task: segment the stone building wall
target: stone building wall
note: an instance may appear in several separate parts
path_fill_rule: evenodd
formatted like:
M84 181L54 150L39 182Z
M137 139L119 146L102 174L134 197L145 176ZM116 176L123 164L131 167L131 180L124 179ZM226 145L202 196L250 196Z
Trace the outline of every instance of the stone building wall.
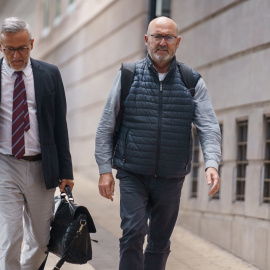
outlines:
M267 139L267 122L270 112L269 64L270 56L270 32L268 28L270 24L270 1L266 0L233 1L229 0L216 1L212 0L196 1L197 0L182 1L172 0L171 16L179 25L182 39L177 55L180 60L189 64L201 73L207 85L218 120L223 130L221 179L222 183L218 200L207 197L209 189L205 180L202 152L199 158L199 170L197 190L197 197L192 197L191 193L193 177L192 172L186 179L182 195L179 223L187 227L198 234L264 270L270 269L270 203L264 202L266 179L265 163L268 158ZM247 138L244 201L238 200L236 194L238 174L239 145L238 140L238 122L247 121Z

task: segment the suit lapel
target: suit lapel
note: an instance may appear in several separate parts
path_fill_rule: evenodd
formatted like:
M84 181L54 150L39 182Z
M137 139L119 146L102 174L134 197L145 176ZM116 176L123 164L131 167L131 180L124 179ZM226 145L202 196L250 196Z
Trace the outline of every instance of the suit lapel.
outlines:
M44 71L41 67L39 63L35 60L31 58L32 72L33 70L34 85L36 101L37 110L38 114L41 110L42 95L43 93L45 83L44 80Z

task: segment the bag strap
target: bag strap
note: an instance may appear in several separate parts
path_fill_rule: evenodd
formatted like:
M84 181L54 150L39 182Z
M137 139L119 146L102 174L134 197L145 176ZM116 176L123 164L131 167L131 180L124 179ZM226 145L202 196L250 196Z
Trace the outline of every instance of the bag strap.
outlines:
M135 68L136 64L134 63L122 63L121 68L121 87L120 92L121 90L120 106L118 115L117 115L114 129L113 144L113 149L112 147L113 152L114 152L118 138L119 133L124 114L124 103L128 95L135 76Z
M124 114L124 103L128 95L132 84L134 79L135 71L135 63L122 63L121 70L121 92L120 107L119 112L116 119L115 130L115 132L119 132L119 131Z
M57 263L54 267L53 270L60 270L63 264L65 263L67 255L64 255Z
M48 253L50 252L46 251L46 256L44 260L38 270L44 270L48 256Z
M193 75L193 70L187 65L181 62L177 62L177 65L179 69L179 71L181 75L181 79L185 85L189 90L193 98L195 94L195 88L197 83L201 76L202 75L197 76L199 77L195 79Z

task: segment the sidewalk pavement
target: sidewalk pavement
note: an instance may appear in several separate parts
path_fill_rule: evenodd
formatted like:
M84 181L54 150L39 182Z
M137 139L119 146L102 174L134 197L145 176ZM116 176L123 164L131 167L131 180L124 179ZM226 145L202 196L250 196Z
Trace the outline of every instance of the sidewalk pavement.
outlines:
M174 235L172 238L172 249L175 256L170 256L168 261L167 268L174 270L259 270L259 269L245 262L220 248L197 236L185 229L179 226L177 226L174 231ZM104 269L91 267L91 260L90 264L80 265L73 265L66 262L61 269L64 270L102 270ZM59 258L52 254L50 254L48 258L45 270L52 270ZM109 270L118 270L113 268Z
M237 257L202 238L179 226L176 226L171 239L171 248L172 252L168 259L167 268L173 270L260 270Z
M74 269L83 270L95 270L90 264L78 265L66 263L64 263L64 264L61 268L61 270L76 270ZM46 265L45 270L52 270L53 268L56 264L60 258L50 253L48 257Z
M107 200L100 196L98 191L97 180L92 180L92 177L86 177L77 173L76 175L76 183L73 193L76 204L86 206L89 210L94 220L97 230L97 234L91 234L92 237L100 242L96 243L92 242L93 254L93 259L88 264L82 265L74 265L65 263L60 270L117 270L119 258L119 238L121 235L119 209L119 191L116 183L114 202ZM240 259L228 252L205 240L187 230L177 224L171 238L171 252L167 264L166 270L261 270ZM44 270L52 270L59 258L50 253Z

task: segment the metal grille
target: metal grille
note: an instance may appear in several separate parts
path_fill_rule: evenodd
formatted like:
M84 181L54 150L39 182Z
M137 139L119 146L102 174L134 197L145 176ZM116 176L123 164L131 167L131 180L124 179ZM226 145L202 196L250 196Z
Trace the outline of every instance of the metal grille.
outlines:
M238 131L237 150L237 169L236 190L236 200L240 201L244 201L245 199L245 191L246 171L246 167L248 163L247 158L247 145L248 125L248 121L242 121L238 123L237 127Z
M268 117L265 122L266 126L265 127L265 151L264 170L264 174L263 193L263 202L265 203L269 203L270 205L270 117Z
M193 155L192 170L192 174L191 193L191 197L193 198L197 198L198 194L197 195L198 190L198 186L199 168L200 164L199 161L200 147L199 138L198 136L195 128L193 128Z

